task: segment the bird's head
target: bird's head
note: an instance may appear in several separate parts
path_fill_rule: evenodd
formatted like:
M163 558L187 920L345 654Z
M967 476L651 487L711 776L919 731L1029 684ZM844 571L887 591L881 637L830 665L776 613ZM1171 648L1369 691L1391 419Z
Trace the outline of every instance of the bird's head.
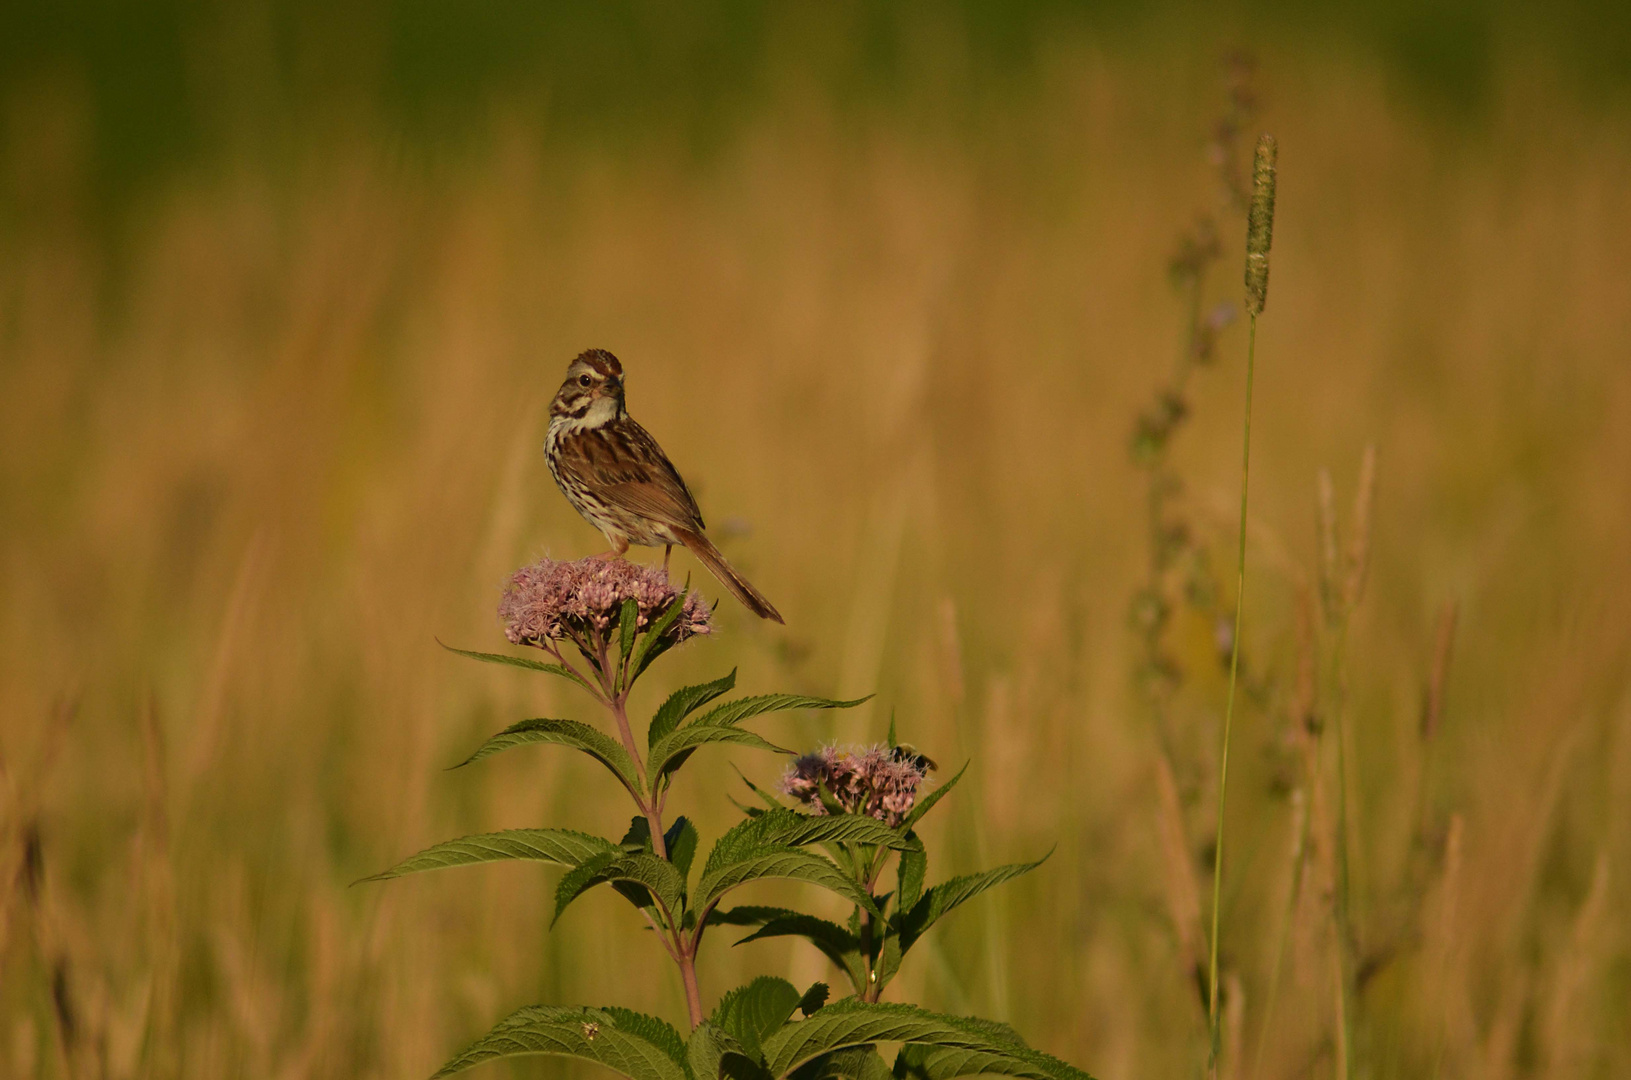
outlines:
M551 404L551 420L558 418L591 427L606 423L624 412L623 370L619 361L612 353L603 349L588 349L576 357L569 367L564 381Z

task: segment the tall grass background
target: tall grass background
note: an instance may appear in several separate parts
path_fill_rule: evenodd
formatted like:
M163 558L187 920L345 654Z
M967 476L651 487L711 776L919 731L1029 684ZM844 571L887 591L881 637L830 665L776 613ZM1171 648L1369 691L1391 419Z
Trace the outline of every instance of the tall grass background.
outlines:
M903 736L946 765L976 761L934 836L955 870L1058 850L1044 869L966 913L902 975L908 996L1015 1021L1036 1044L1108 1078L1189 1075L1205 1060L1206 1011L1186 964L1185 866L1204 866L1226 668L1204 619L1176 623L1189 766L1165 782L1126 611L1147 564L1143 479L1127 454L1133 421L1182 348L1185 307L1164 276L1175 234L1217 199L1205 138L1221 101L1217 40L1162 24L1110 40L1063 22L1036 36L1021 79L991 78L954 21L925 14L902 34L887 88L853 95L818 61L845 33L792 14L770 20L748 107L714 105L706 62L623 101L615 67L575 66L627 107L599 127L518 74L443 114L434 84L393 113L333 54L335 96L279 112L249 92L283 77L254 20L211 22L180 69L213 143L124 173L107 145L95 66L32 64L6 83L0 315L0 1074L20 1076L395 1076L424 1074L513 1005L611 1001L680 1016L680 987L629 975L657 968L652 945L611 899L592 897L546 934L550 874L516 866L351 890L346 883L451 834L547 822L607 833L627 814L590 764L542 752L445 773L480 737L523 715L581 715L586 703L552 684L458 662L435 643L494 647L497 589L522 560L600 550L552 486L539 451L548 401L570 356L594 344L624 358L632 409L691 479L721 547L788 615L785 632L721 604L722 632L664 662L673 683L741 666L743 686L879 697L853 714L778 721L778 743L880 738L894 710ZM1373 54L1309 36L1258 42L1260 117L1282 148L1272 296L1259 331L1244 662L1260 681L1237 708L1221 945L1235 1010L1226 1075L1336 1075L1329 928L1316 885L1290 914L1274 1015L1262 1030L1303 802L1286 793L1300 589L1318 578L1319 468L1351 499L1366 445L1378 453L1367 591L1346 638L1351 908L1362 946L1391 945L1359 999L1358 1056L1372 1076L1610 1077L1631 1067L1631 780L1631 242L1631 143L1624 99L1589 95L1543 55L1498 49L1474 106L1419 95ZM1227 567L1238 481L1241 323L1189 385L1193 417L1172 448L1187 519ZM702 958L705 995L759 972L820 979L823 964L790 944L732 948L722 937ZM677 792L709 835L738 812L696 773ZM1241 227L1231 217L1207 300L1237 300ZM749 777L772 778L771 760L739 754ZM1453 644L1438 646L1445 605L1456 605Z

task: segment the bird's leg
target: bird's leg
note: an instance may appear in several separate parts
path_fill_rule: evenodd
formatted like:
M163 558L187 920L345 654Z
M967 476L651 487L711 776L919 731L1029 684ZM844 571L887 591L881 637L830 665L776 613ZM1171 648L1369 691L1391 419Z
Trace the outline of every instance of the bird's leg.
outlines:
M620 534L607 534L607 538L612 545L611 550L592 557L607 561L624 558L630 546L628 537Z
M663 564L663 568L665 579L668 577L670 557L672 552L673 544L665 544L665 552Z

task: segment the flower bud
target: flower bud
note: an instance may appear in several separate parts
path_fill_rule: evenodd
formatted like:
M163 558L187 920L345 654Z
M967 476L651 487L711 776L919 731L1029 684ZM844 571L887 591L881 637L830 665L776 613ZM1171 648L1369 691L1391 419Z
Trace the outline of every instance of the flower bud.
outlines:
M1253 171L1253 188L1248 220L1245 273L1246 306L1254 317L1263 311L1266 299L1275 199L1277 144L1271 135L1265 134L1260 137L1256 149Z
M574 638L590 642L618 626L627 601L635 602L636 632L643 632L678 602L685 606L662 635L671 645L711 630L710 610L697 594L676 591L663 570L626 561L591 557L572 562L545 559L514 572L504 592L497 612L508 639L515 644L546 648L550 642Z
M804 804L817 817L829 813L828 802L842 812L871 816L893 827L899 825L911 811L927 772L935 767L931 760L909 748L879 745L844 748L830 746L796 759L778 784L779 790Z

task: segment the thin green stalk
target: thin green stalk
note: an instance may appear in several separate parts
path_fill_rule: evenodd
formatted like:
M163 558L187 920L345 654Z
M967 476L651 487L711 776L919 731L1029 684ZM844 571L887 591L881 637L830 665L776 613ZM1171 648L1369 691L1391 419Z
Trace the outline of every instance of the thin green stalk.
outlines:
M1221 888L1223 865L1225 810L1232 717L1237 685L1244 595L1252 397L1254 372L1256 313L1251 312L1249 327L1246 384L1246 399L1243 438L1243 463L1237 559L1237 593L1231 649L1230 672L1220 757L1218 803L1214 854L1212 912L1209 957L1209 988L1208 999L1210 1036L1209 1071L1215 1076L1220 1047L1219 971L1218 967Z

